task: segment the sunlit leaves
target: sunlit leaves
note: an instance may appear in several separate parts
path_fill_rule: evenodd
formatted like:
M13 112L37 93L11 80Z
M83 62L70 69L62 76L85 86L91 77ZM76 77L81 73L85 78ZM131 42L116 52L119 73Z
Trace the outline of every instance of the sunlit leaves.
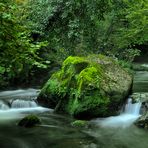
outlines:
M8 0L9 1L4 1L0 3L0 18L1 22L0 29L0 39L1 37L0 44L0 82L8 81L11 80L16 77L21 73L27 74L32 67L34 66L46 68L42 63L42 59L38 56L38 51L42 46L46 46L48 42L44 42L38 43L40 42L33 43L32 39L30 37L30 32L29 28L26 23L24 23L23 17L17 14L25 15L22 12L22 11L21 7L15 4L14 1Z

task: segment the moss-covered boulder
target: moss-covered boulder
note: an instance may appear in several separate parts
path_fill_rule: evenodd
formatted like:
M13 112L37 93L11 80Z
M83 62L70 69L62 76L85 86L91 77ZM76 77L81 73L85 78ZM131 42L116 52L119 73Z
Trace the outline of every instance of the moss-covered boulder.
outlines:
M121 105L126 97L128 95L132 85L132 76L124 69L115 61L111 58L101 55L96 56L80 57L73 57L71 56L66 59L63 63L61 70L53 74L51 77L42 89L37 99L40 104L47 107L55 108L55 112L62 112L70 114L76 118L81 119L87 119L100 116L101 117L113 115L117 114Z
M32 127L36 125L36 124L40 124L41 122L39 118L35 115L29 115L25 117L19 121L18 126L27 127Z

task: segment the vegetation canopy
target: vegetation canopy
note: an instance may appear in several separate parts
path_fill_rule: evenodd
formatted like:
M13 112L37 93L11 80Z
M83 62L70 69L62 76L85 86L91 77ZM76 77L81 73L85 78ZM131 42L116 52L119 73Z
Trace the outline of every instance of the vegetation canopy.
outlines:
M1 55L0 64L0 80L1 86L9 85L19 79L20 83L29 81L29 78L33 79L36 73L46 73L56 67L55 65L60 65L69 55L80 56L85 56L89 54L97 54L99 53L116 58L116 59L128 62L132 62L135 56L139 55L142 47L147 47L148 35L148 22L147 18L148 2L145 0L98 0L93 1L91 0L38 0L3 0L0 4L0 18L1 22L0 31L0 57Z

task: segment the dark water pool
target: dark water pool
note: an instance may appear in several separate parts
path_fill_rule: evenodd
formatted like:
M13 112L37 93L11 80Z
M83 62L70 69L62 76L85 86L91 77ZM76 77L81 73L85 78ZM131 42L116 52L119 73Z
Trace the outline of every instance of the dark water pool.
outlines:
M73 119L63 116L54 114L49 111L42 113L38 113L38 116L42 119L42 124L33 128L28 128L18 127L17 124L21 117L13 119L6 119L0 120L0 148L148 148L148 132L143 130L144 129L139 129L133 125L125 128L121 127L101 127L96 123L90 123L89 127L85 128L77 128L70 125ZM22 114L22 117L26 115Z

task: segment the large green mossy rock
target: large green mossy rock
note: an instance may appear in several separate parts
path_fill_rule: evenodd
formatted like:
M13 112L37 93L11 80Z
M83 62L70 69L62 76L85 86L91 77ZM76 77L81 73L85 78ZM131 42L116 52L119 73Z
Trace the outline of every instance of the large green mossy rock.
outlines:
M76 118L81 119L86 119L100 116L101 117L113 115L117 114L121 105L126 97L128 95L132 85L132 76L125 70L118 65L117 62L110 58L102 55L96 55L98 56L78 57L73 57L71 56L66 59L63 63L61 70L53 74L51 77L42 89L37 99L40 104L47 107L55 108L55 111L62 112L70 114Z

